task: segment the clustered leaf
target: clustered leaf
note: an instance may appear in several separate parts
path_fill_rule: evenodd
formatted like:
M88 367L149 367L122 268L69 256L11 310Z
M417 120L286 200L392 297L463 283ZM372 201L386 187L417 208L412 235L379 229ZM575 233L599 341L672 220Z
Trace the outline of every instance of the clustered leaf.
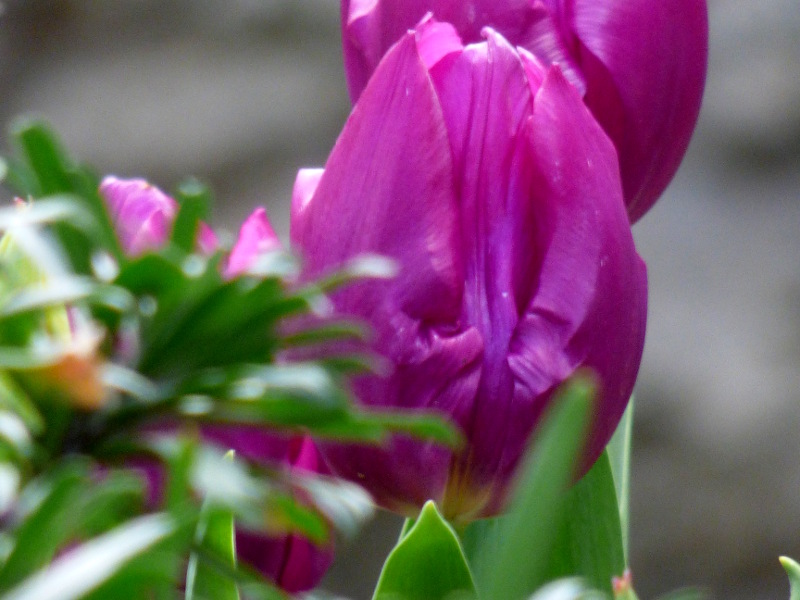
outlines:
M209 189L193 179L182 184L176 195L179 205L169 241L161 247L131 257L123 253L93 171L72 161L46 126L25 120L14 127L15 154L3 160L3 180L20 199L0 211L0 506L6 514L0 541L0 596L12 598L176 598L176 582L185 579L185 598L281 598L283 594L261 575L236 560L234 525L271 535L292 534L326 545L337 528L350 536L372 512L370 497L354 484L312 474L292 475L205 443L200 432L204 426L255 427L377 444L394 432L456 445L460 437L439 418L388 411L361 412L351 401L346 376L379 368L371 356L333 351L342 340L364 340L369 334L361 324L317 317L329 303L325 295L362 278L391 276L393 265L378 257L365 256L318 281L299 281L299 261L284 251L263 256L247 276L224 277L224 248L210 255L198 254L195 241L212 199ZM152 513L153 467L164 481L160 513Z

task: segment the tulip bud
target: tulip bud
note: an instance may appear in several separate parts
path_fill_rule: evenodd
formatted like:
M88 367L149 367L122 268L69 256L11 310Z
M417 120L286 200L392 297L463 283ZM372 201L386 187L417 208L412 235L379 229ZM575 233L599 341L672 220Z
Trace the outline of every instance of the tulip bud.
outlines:
M500 34L487 29L485 42L464 46L452 26L427 19L416 31L406 33L381 61L354 108L321 174L301 173L292 203L291 240L303 254L310 278L326 273L362 252L385 254L400 265L400 275L391 281L364 281L335 293L332 300L341 313L368 321L375 331L373 349L395 367L390 377L364 376L354 382L354 391L365 406L436 410L463 429L467 445L458 452L434 444L396 436L383 448L340 445L322 448L335 472L366 487L382 506L412 516L429 499L435 500L448 518L462 521L499 512L509 483L531 433L557 388L580 368L592 368L600 381L597 407L584 459L585 468L599 456L621 417L633 387L643 347L646 315L646 271L636 252L625 210L615 149L557 66L547 67L528 52L515 50Z
M142 179L121 179L114 176L106 176L101 183L99 192L108 205L111 218L119 236L124 251L132 257L160 247L168 240L178 209L176 201L156 187ZM218 245L216 237L211 229L205 223L201 223L198 234L197 247L204 254L212 254Z
M333 541L321 547L296 534L270 536L238 528L236 534L237 555L240 560L257 569L284 590L293 593L310 590L318 584L333 561ZM328 472L311 438L304 436L285 438L265 431L259 427L216 426L203 428L203 437L225 448L233 448L238 455L257 463L281 465L286 474L323 473Z
M580 90L587 105L616 146L619 157L626 204L631 222L635 222L653 205L672 178L686 150L698 116L706 72L708 41L706 0L500 0L343 0L341 5L345 64L352 99L357 99L385 52L430 10L436 19L452 23L466 42L479 42L483 26L493 27L513 44L531 52L545 64L558 64L569 81Z
M225 278L232 278L245 273L252 269L260 255L281 249L281 244L268 219L264 208L257 208L245 221L240 229L239 235L227 259L224 274Z

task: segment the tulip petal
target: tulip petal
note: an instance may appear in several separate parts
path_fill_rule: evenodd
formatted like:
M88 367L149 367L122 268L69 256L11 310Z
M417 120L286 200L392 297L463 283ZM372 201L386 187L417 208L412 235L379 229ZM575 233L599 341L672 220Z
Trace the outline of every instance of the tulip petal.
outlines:
M480 41L482 28L489 24L510 40L525 39L531 36L530 29L539 17L530 0L440 0L436 3L429 0L342 0L342 33L346 71L351 98L357 100L371 75L388 49L405 34L408 29L415 26L429 11L437 21L452 23L466 43Z
M708 48L708 20L705 0L672 0L661 2L646 0L574 0L572 15L574 31L581 44L581 61L588 84L587 104L612 138L619 151L624 189L631 221L636 221L650 208L672 178L686 150L698 116L705 79ZM622 108L616 112L606 109L608 88L614 86ZM613 121L625 115L624 128Z
M407 36L388 54L366 88L338 140L311 199L303 202L303 192L296 193L292 224L292 241L302 249L310 276L333 267L362 252L377 252L393 258L402 266L399 276L391 282L362 282L337 293L334 299L338 310L367 319L375 329L375 349L396 366L389 378L367 377L354 383L363 404L458 411L469 405L475 393L483 344L477 330L457 327L462 306L464 276L454 178L450 147L441 108L412 34ZM450 452L442 447L397 437L387 449L343 447L326 449L326 455L342 475L365 484L380 503L412 513L414 503L441 496L450 463Z
M232 278L247 272L254 264L260 255L280 249L281 244L268 219L264 208L259 207L245 220L240 229L239 235L228 257L224 272L224 278Z
M502 471L511 471L530 432L522 424L530 421L530 413L540 414L555 387L581 365L595 370L601 382L598 406L586 455L586 467L602 452L624 410L633 387L644 344L647 287L645 268L635 249L622 198L614 147L557 68L551 70L535 98L531 132L533 163L538 165L536 192L541 237L547 240L537 288L514 335L508 363L515 376L514 408L520 413L506 434L508 451Z
M333 150L312 198L301 207L295 207L292 224L292 242L302 249L311 276L335 267L361 253L379 253L395 259L403 267L400 275L388 284L365 283L352 286L339 299L340 307L362 315L371 302L364 302L362 287L366 287L381 295L372 301L374 309L390 294L393 304L417 318L436 319L451 317L460 309L464 268L456 251L458 234L452 165L445 127L435 93L416 49L413 36L407 36L386 58L348 120Z
M154 249L164 244L169 236L172 224L177 212L177 202L143 179L122 179L112 176L107 176L102 180L99 191L108 205L110 213L124 250L131 255L137 255L147 250Z

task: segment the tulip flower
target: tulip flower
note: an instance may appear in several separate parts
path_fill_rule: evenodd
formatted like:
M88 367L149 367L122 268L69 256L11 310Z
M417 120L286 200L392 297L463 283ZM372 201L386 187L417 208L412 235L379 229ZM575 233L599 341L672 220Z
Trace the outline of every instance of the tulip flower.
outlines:
M351 96L357 100L384 53L430 10L437 19L452 23L466 42L479 41L483 26L493 27L514 45L525 48L546 64L558 63L569 80L584 94L584 100L616 146L619 157L626 204L631 222L635 222L653 205L673 177L686 150L698 116L705 78L708 46L707 1L703 0L508 0L345 0L341 2L345 64Z
M99 191L108 206L114 224L125 252L130 255L135 256L157 248L165 243L169 236L178 208L176 201L156 187L142 179L121 179L114 176L106 176L101 183ZM213 232L205 223L201 223L198 234L198 249L205 254L211 254L217 247L217 239Z
M257 569L282 589L290 593L306 591L316 587L332 563L333 557L333 545L332 541L321 547L298 535L292 534L271 537L264 534L238 528L235 537L238 559ZM217 427L204 428L204 437L226 448L234 448L239 456L261 464L279 464L287 474L328 473L326 468L312 440L307 436L294 436L290 438L282 438L255 427Z
M357 398L366 406L434 410L449 418L463 430L467 445L457 452L432 443L396 436L384 447L335 446L322 448L334 472L365 486L384 507L413 516L428 498L435 500L449 519L462 520L496 514L531 433L559 385L582 368L594 369L599 381L599 397L584 458L584 469L599 456L621 417L633 387L643 347L646 313L646 270L636 252L625 209L614 147L557 66L546 67L528 52L515 50L497 31L485 30L486 41L464 47L452 26L427 19L417 30L404 35L378 65L343 129L324 170L302 171L294 188L291 222L292 241L303 254L309 277L315 277L366 251L387 255L401 266L398 277L388 282L364 281L336 293L332 300L340 312L366 320L374 329L374 349L394 367L389 377L364 376L353 383Z

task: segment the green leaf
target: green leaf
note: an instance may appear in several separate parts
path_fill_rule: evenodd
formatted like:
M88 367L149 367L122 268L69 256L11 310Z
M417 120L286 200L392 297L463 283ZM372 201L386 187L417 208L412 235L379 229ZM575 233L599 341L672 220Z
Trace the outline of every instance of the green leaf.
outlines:
M143 503L144 487L142 479L133 473L121 470L113 470L106 474L102 481L86 487L79 501L74 508L74 512L77 528L82 537L93 537L108 530L122 522L134 516L142 507Z
M232 569L236 569L236 559L234 518L231 511L217 509L207 504L203 510L195 532L195 545L203 548ZM202 559L197 553L193 552L190 556L187 570L185 599L206 598L216 600L239 600L239 594L236 582Z
M440 514L432 501L425 504L415 524L390 553L383 567L374 595L374 600L438 600L462 598L476 598L476 591L471 574L456 533Z
M0 409L7 410L17 415L34 436L41 434L44 428L44 420L39 410L36 405L26 393L9 374L0 369Z
M45 497L35 505L30 514L25 515L18 529L14 532L15 544L0 573L0 590L6 590L49 562L72 533L74 528L73 511L80 497L81 487L84 483L86 474L83 466L67 465L49 480L34 483L41 486Z
M475 541L475 530L471 535L468 527L466 535L472 537L471 550L474 568L482 598L486 600L518 600L526 597L545 582L550 560L550 554L560 529L565 493L573 478L589 423L595 389L592 381L579 375L567 383L557 395L535 435L533 443L522 464L507 516L488 525L477 525L479 533L490 533L479 529L491 528L495 533L482 541Z
M162 513L140 517L72 550L54 563L26 580L4 596L4 600L77 600L116 574L125 564L157 543L175 533L177 529L172 519Z
M607 452L611 467L618 501L624 555L626 564L628 563L629 525L630 469L632 446L632 438L634 403L634 399L632 396L621 420L607 448Z
M171 238L173 243L187 253L192 253L196 248L199 226L202 219L206 218L211 201L211 196L208 188L196 180L189 180L179 187L177 198L180 207L174 223Z
M800 600L800 564L790 558L782 555L779 559L788 576L791 590L790 600Z
M233 513L229 510L217 508L205 501L195 532L194 544L212 554L220 561L232 568L236 569L235 530ZM190 556L187 570L186 581L185 600L192 600L196 597L218 600L239 600L239 593L235 582L200 558L194 551ZM233 450L225 454L226 460L232 464L234 457Z
M710 596L705 592L695 588L685 588L670 592L664 595L659 596L657 600L706 600ZM633 592L632 600L636 600L637 596ZM795 600L793 597L789 600Z
M26 161L36 175L38 182L37 196L71 191L72 187L69 172L72 165L53 134L43 124L29 120L21 120L12 127L12 133Z
M612 593L612 577L623 575L625 564L618 506L612 473L607 453L605 451L592 468L567 494L564 500L564 517L561 530L552 552L549 578L581 576L594 588Z

